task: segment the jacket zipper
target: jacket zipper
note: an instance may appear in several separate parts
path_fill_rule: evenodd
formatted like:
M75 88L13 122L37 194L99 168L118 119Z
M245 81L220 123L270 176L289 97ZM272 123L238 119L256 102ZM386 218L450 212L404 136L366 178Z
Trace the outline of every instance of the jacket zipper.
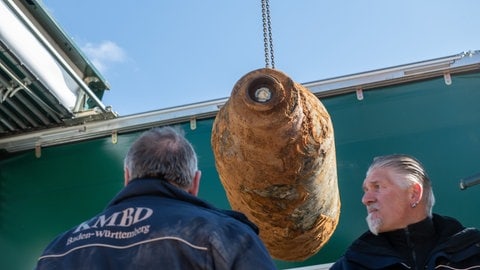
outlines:
M407 226L407 228L405 228L405 230L407 245L411 250L412 259L413 265L413 269L415 269L417 270L417 264L416 260L417 260L415 251L414 247L414 243L411 241L410 237L410 233Z

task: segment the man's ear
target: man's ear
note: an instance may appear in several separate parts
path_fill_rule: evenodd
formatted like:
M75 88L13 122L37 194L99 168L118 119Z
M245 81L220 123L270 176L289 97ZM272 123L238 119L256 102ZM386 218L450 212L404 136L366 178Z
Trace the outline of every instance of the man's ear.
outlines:
M423 196L423 190L422 186L418 183L414 183L411 187L411 197L410 195L412 202L410 203L413 203L418 204L421 200Z
M130 179L130 174L128 168L124 168L124 185L125 187L128 183Z
M194 196L197 196L199 191L200 181L201 175L201 171L199 170L197 171L196 171L192 181L192 183L191 187L186 191L190 194Z

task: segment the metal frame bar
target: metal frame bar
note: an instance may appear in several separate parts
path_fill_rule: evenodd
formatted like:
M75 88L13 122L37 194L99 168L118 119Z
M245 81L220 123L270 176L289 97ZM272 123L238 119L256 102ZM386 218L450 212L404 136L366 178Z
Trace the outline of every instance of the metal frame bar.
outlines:
M193 119L201 119L214 117L220 108L227 102L228 98L214 100L142 113L120 117L114 119L91 122L76 126L62 127L8 137L0 138L0 148L10 152L33 149L37 146L49 146L100 137L109 136L113 133L119 134L149 128L155 126L179 123ZM451 73L480 70L480 51L476 51L442 58L367 72L350 75L303 84L319 97L336 95L348 92L355 92L359 86L372 88L382 86L441 76L446 72Z
M108 110L98 97L94 94L86 84L75 72L72 68L55 49L40 32L30 21L23 13L17 5L11 0L3 0L29 30L40 42L44 47L65 70L75 81L80 87L98 106L102 112L108 112Z

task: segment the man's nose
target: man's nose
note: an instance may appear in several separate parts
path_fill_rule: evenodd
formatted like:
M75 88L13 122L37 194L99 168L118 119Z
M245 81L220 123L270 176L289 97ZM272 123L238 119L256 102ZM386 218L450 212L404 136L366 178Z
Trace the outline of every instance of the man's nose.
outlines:
M369 191L365 192L363 196L362 195L362 200L361 200L363 204L367 206L375 201L375 199L371 192L367 192Z

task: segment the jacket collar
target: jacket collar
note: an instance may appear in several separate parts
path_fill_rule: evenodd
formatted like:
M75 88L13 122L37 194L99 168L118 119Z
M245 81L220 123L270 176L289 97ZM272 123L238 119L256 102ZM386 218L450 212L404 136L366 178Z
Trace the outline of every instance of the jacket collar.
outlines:
M145 178L143 179L133 179L116 195L108 205L109 207L134 197L143 196L155 196L177 200L189 203L198 207L204 208L209 211L213 211L233 218L249 226L258 234L260 229L253 223L242 213L236 211L219 209L207 202L195 196L191 195L185 191L171 184L164 180L160 179Z
M358 238L347 251L345 255L348 259L366 266L371 269L377 269L395 264L403 264L403 261L397 252L392 248L391 243L386 235L391 236L397 234L401 234L405 235L405 231L408 229L409 233L418 228L421 232L415 232L416 237L425 239L430 233L424 230L432 229L435 233L434 239L437 244L432 253L453 253L460 252L468 246L480 243L480 232L472 228L466 228L458 221L454 218L433 214L433 217L427 219L415 224L409 225L408 228L386 233L382 233L377 236L368 231Z

